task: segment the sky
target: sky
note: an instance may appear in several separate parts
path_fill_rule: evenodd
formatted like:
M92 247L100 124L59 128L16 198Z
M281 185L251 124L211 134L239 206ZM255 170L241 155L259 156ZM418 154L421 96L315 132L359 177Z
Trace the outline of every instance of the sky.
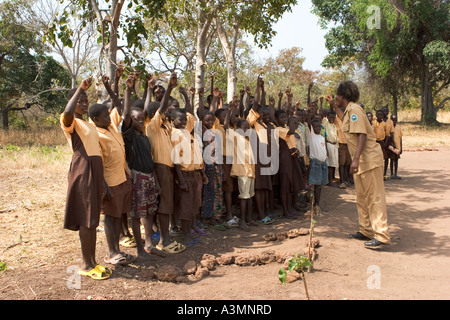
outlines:
M277 34L272 40L272 46L267 49L260 49L254 45L254 54L257 59L262 59L270 57L276 57L280 50L295 47L299 47L303 49L302 54L306 59L303 65L304 69L315 71L324 71L325 69L320 65L328 52L325 46L325 38L326 30L322 30L318 23L318 17L311 12L312 6L311 1L307 0L299 0L297 5L293 8L292 12L286 12L274 27ZM253 39L249 37L247 42L252 43Z

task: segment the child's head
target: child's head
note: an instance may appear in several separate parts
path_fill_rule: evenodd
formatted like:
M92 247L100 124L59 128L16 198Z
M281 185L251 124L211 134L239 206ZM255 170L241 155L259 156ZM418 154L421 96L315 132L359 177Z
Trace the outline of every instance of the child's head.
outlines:
M313 120L312 118L311 124L313 128L314 133L316 134L320 134L321 128L321 122L318 118L314 118Z
M216 118L214 114L208 111L205 111L204 121L204 126L208 129L212 129Z
M156 101L152 101L149 105L147 112L150 119L153 118L153 117L159 108L160 106L160 102Z
M381 110L377 110L376 113L376 117L378 122L382 122L383 120L383 115L384 115L382 110L380 109Z
M244 133L248 130L250 129L250 125L248 121L244 119L240 119L238 120L236 125L237 129L241 129Z
M142 132L144 131L145 119L144 111L138 108L132 108L131 111L132 127L136 130Z
M143 110L144 110L144 108L145 100L141 99L136 99L138 100L135 100L133 104L133 108L137 108Z
M169 107L179 108L180 106L179 101L176 99L172 97L170 97L169 100L168 107L171 108Z
M294 115L298 120L301 123L305 121L304 118L304 114L302 109L298 108L297 108L294 113Z
M394 126L396 126L398 120L396 115L394 114L392 114L391 117L390 117L393 122Z
M102 128L106 129L111 125L111 121L108 107L106 105L102 104L93 104L89 109L89 116L96 126Z
M83 91L82 91L78 99L76 108L75 113L82 115L87 114L89 109L89 104L87 94ZM74 89L70 90L68 96L69 101L74 95L77 90L75 87Z
M261 113L261 118L262 122L266 124L270 123L270 110L268 106L266 106L262 108Z
M366 115L370 123L372 123L373 119L373 115L372 112L367 112Z
M334 110L330 110L328 113L327 117L329 122L332 123L334 123L336 116L336 112Z
M275 118L279 126L285 126L288 122L288 117L286 111L281 109L279 109L275 111Z
M225 118L227 113L227 109L223 108L222 108L215 110L215 117L217 117L220 123L220 124L224 124Z
M384 106L381 108L382 114L383 112L383 117L386 118L388 117L389 113L389 108L386 104L386 106Z
M187 121L187 117L186 110L184 109L177 108L173 108L172 110L171 117L173 126L178 129L184 129L186 126Z
M157 85L153 88L152 92L154 97L156 101L162 101L162 99L165 93L165 89L164 87L160 85Z

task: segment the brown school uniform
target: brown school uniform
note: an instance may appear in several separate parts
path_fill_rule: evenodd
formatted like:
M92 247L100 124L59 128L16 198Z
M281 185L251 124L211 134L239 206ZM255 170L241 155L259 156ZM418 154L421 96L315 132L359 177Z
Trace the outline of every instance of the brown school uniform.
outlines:
M157 111L146 127L146 134L150 142L151 146L155 172L161 189L158 213L165 214L173 214L174 186L173 163L171 156L172 147L171 138L172 125L169 122L165 117L165 115Z
M257 137L256 163L255 166L255 190L272 190L272 175L266 171L269 171L271 166L271 162L267 163L262 163L260 156L261 153L265 155L271 160L271 140L269 135L272 131L263 123L258 121L260 115L252 109L251 109L247 117L247 120L252 128L256 131Z
M402 149L402 145L401 142L402 136L403 136L401 127L397 124L394 128L394 140L396 149L400 151L401 153ZM393 152L389 150L388 155L390 159L398 159L400 158L400 154L398 154L398 155Z
M94 126L88 122L75 117L70 127L65 127L64 122L64 112L60 119L61 127L68 142L73 152L73 154L68 175L68 186L64 220L64 228L71 230L78 231L81 226L88 228L96 228L99 224L99 220L102 201L104 193L104 181L102 155L100 147L98 134Z
M126 162L124 142L122 135L118 130L115 123L118 119L112 119L111 125L106 129L96 127L102 152L104 171L104 177L107 184L110 188L112 195L110 200L104 198L102 204L102 212L113 217L120 218L123 214L131 211L132 200L131 193L132 187L131 182L128 177L129 173Z
M358 142L358 134L364 134L367 136L365 145L360 157L358 171L354 176L355 187L356 191L356 203L358 212L359 224L359 232L370 238L374 238L383 243L390 243L390 238L387 221L386 197L385 193L383 177L383 170L384 164L382 151L376 141L376 135L370 124L364 111L360 106L354 103L349 103L344 113L342 129L347 140L350 153L353 159L355 154Z
M347 141L344 134L342 130L342 121L339 117L335 117L335 122L337 130L338 138L339 150L338 148L339 156L338 154L339 160L339 164L340 166L351 165L352 160L348 149Z
M292 148L296 147L295 135L288 135L289 129L282 127L277 127L279 135L279 162L278 181L280 194L297 193L305 188L305 184L298 159L297 157L292 156Z
M227 144L232 145L226 140L230 137L227 137L226 131L223 126L220 122L217 116L212 129L216 129L220 135L222 147L223 163L223 171L225 176L225 180L223 181L222 188L223 192L233 192L235 189L235 179L231 176L232 160L233 154L233 150L227 150Z
M379 143L381 147L383 154L383 158L386 159L387 157L386 138L387 134L386 129L386 122L382 121L380 124L375 118L372 123L372 127L374 131L376 138L377 143Z
M172 152L172 158L175 165L180 165L182 174L188 187L188 191L185 191L180 188L179 183L176 183L175 190L175 208L174 213L176 218L184 220L189 220L195 217L196 214L201 206L201 198L198 197L199 183L198 174L199 161L200 159L196 159L195 155L198 154L194 138L188 131L188 129L183 129L183 130L174 128L172 131L172 143L173 147Z

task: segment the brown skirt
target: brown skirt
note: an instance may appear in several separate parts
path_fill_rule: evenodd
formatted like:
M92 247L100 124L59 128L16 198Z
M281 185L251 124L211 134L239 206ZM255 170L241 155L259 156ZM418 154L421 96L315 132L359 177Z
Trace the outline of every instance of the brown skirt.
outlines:
M77 231L82 227L91 228L96 228L99 224L100 214L104 192L104 187L103 164L101 156L87 156L83 145L77 133L74 131L72 134L72 144L74 152L68 175L68 186L63 227L70 230Z
M188 191L181 190L178 184L176 184L175 201L175 218L183 220L188 220L193 219L199 210L202 203L199 197L199 187L198 182L199 184L198 176L199 172L193 171L182 171L183 176L186 182L188 187Z
M117 186L110 187L111 192L112 196L110 200L104 198L102 204L102 213L106 215L111 216L115 218L120 218L123 214L131 211L132 205L132 184L130 179L128 179L121 184Z
M169 214L167 215L173 214L174 194L174 181L173 168L159 163L155 163L155 173L157 177L160 188L160 196L158 210L158 214Z

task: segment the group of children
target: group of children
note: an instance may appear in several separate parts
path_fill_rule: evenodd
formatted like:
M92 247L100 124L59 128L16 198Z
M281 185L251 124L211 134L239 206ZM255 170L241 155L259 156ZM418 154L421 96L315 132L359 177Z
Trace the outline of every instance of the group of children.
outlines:
M137 96L135 88L139 73L131 73L126 80L122 99L119 94L119 82L124 68L118 68L112 88L107 75L101 78L110 98L103 103L89 106L85 92L92 83L92 79L85 79L78 88L70 93L70 99L61 118L61 125L74 153L70 168L65 223L64 228L79 231L83 257L80 273L95 279L106 279L112 274L112 270L95 262L95 229L98 225L100 212L104 213L104 225L109 251L104 261L112 265L128 264L136 258L119 250L121 245L137 248L137 257L151 259L151 254L162 255L182 252L188 247L197 243L206 232L202 227L206 224L220 231L235 226L247 232L253 226L272 223L276 218L295 218L310 202L315 214L321 214L320 203L322 185L333 185L339 181L339 187L344 188L352 184L352 176L349 172L351 161L341 123L334 110L322 108L323 99L311 101L310 94L312 84L308 88L307 108L301 109L299 100L294 104L290 89L279 93L277 106L274 98L269 97L267 105L263 78L258 77L254 94L248 86L228 103L224 103L222 90L214 87L214 77L210 76L211 92L205 97L204 88L187 89L180 86L178 90L184 101L184 108L172 94L178 86L177 74L171 75L166 88L156 82L154 77L148 76L142 99ZM232 204L239 203L240 216L232 215ZM303 191L313 189L313 200L305 199ZM274 213L278 202L282 207L280 216ZM392 135L391 140L395 147L399 144ZM173 236L183 237L181 242L173 240ZM132 235L127 228L130 219ZM82 118L86 113L89 117L88 122ZM334 178L338 168L339 179ZM194 111L195 102L199 107Z
M370 123L375 132L377 141L380 145L382 149L385 163L384 166L384 180L391 179L402 179L398 175L398 161L403 151L402 138L403 136L401 127L397 124L397 117L394 113L389 118L389 107L384 106L375 112L375 120L371 112L366 113ZM391 176L387 175L388 164L390 159L390 166Z

